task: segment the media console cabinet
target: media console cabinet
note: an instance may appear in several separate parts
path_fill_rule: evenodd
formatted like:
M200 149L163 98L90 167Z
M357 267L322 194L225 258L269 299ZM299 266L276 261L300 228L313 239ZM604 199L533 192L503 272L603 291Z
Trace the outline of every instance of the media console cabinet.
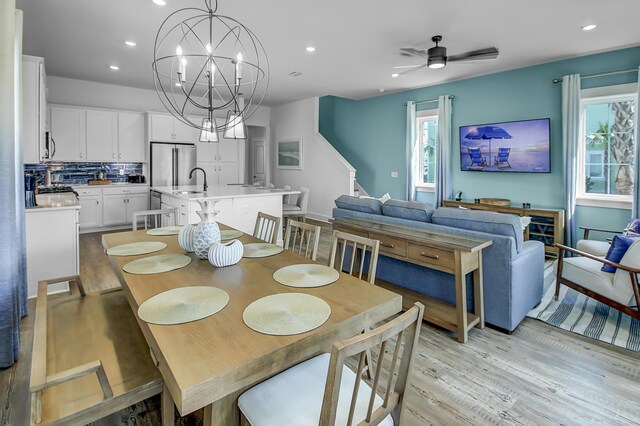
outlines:
M545 253L547 257L558 258L559 249L554 244L564 244L564 235L565 221L564 210L560 209L545 209L525 208L509 206L501 206L449 200L444 200L443 207L461 207L476 210L494 211L503 213L507 213L530 217L531 221L524 233L525 240L534 240L542 242L545 246Z

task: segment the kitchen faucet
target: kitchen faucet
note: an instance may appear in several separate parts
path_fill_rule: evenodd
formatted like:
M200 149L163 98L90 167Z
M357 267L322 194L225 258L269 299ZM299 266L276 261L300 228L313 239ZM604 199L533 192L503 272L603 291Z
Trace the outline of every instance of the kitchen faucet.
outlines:
M205 191L206 192L208 187L207 180L206 171L200 167L196 167L192 169L189 174L189 179L191 179L193 174L196 170L198 170L202 171L204 176L203 191Z

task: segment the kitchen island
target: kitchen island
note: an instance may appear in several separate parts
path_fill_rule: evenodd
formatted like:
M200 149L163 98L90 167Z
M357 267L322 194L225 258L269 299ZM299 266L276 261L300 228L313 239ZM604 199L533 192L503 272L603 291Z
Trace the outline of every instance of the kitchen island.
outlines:
M218 200L215 209L221 212L215 217L217 221L252 235L258 211L282 218L282 212L283 196L300 194L299 191L241 185L212 185L208 187L207 191L203 191L202 185L191 185L189 186L168 186L152 187L151 190L161 193L161 208L166 209L174 208L178 210L178 224L182 225L190 223L194 224L201 221L196 213L201 208L196 200ZM278 241L282 245L282 231L279 229Z

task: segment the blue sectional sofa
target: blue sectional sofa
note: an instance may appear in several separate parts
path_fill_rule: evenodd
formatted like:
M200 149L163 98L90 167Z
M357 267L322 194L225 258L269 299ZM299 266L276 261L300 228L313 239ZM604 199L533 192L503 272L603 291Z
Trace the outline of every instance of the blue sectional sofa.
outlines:
M492 240L493 244L483 251L484 304L486 322L506 332L512 332L524 318L529 310L541 301L543 291L544 245L536 241L524 241L521 222L518 216L493 212L452 208L439 208L434 210L431 205L425 203L390 200L383 204L378 199L359 199L355 197L341 196L336 201L336 207L333 211L333 219L344 218L360 219L476 238ZM378 260L377 278L422 294L455 304L455 287L453 275L381 255ZM468 306L473 309L473 291L470 273L467 277Z

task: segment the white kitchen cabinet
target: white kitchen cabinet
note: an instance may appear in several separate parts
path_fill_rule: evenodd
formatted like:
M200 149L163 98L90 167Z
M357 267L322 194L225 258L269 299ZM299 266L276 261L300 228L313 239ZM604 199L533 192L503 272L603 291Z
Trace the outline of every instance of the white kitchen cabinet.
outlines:
M207 174L207 181L208 185L220 184L224 185L232 183L239 183L238 168L237 163L225 163L203 162L198 161L197 166L205 170ZM197 185L202 185L204 182L204 178L202 173L197 174Z
M113 194L111 195L103 195L103 226L109 226L120 225L127 222L126 196L123 194Z
M55 153L51 154L51 159L57 161L87 161L86 156L86 110L78 108L55 106L51 106L51 123L50 121L51 134L55 142Z
M101 227L102 221L102 214L101 195L89 195L87 196L79 196L79 201L81 208L79 212L79 225L81 229Z
M146 162L145 137L145 116L141 113L132 113L118 112L118 151L119 149L118 161L125 162Z
M244 142L232 139L223 139L221 133L219 133L219 142L197 142L197 160L207 162L239 162L239 150L241 146L244 150Z
M126 196L126 211L127 217L125 222L133 224L133 213L143 211L149 210L148 204L149 200L149 195L146 193L142 194L130 194Z
M41 159L45 159L46 106L46 78L43 58L23 55L22 70L22 121L23 163L38 163Z
M110 162L117 161L118 153L118 114L112 111L96 110L86 110L86 136L87 144L86 157L87 161L102 162Z
M150 140L160 142L194 143L196 141L199 131L195 128L185 124L171 115L153 113L149 115ZM203 118L192 117L193 123L199 123Z
M79 275L78 209L73 207L63 207L61 208L35 208L26 210L25 220L28 296L34 298L37 294L38 281L52 278ZM49 286L49 293L68 290L67 282Z

